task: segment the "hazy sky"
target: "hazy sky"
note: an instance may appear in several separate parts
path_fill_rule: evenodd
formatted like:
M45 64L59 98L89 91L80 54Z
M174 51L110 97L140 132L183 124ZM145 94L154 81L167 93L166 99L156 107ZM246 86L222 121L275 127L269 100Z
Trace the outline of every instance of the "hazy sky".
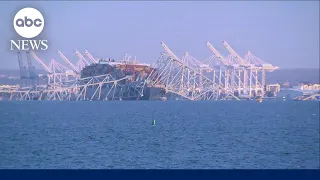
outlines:
M241 56L248 50L263 60L283 68L304 67L319 67L319 1L284 1L280 2L274 1L265 2L243 1L211 1L201 2L195 1L159 2L149 2L145 1L135 2L83 2L22 2L4 2L0 1L0 14L1 18L0 25L0 69L18 69L17 57L15 52L10 51L10 39L18 37L13 28L12 22L15 14L20 9L28 6L37 8L44 15L45 25L41 37L49 40L49 50L38 56L48 64L51 57L62 62L56 52L59 48L74 63L77 59L73 52L77 48L80 52L87 48L95 57L100 57L120 59L127 53L131 54L142 62L151 63L156 61L163 49L159 42L164 41L171 50L181 57L185 51L200 60L213 55L204 42L209 40L223 55L227 56L227 51L221 43L225 39ZM34 60L35 67L40 67Z

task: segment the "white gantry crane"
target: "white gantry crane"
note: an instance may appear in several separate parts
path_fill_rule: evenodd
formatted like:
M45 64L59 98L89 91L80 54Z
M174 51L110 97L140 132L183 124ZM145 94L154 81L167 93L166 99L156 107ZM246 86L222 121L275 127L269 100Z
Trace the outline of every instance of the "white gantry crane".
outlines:
M141 88L137 89L137 93L141 95L147 82L149 87L160 88L165 92L167 97L178 99L201 100L234 99L245 98L264 95L265 76L265 72L271 72L279 68L269 64L255 56L249 51L242 57L224 40L223 45L228 49L228 56L224 56L207 40L206 44L213 54L210 58L200 61L192 56L186 51L180 59L163 41L161 44L165 51L151 69L151 71L143 82ZM39 95L38 99L57 100L71 99L80 100L107 100L116 98L120 99L127 93L123 93L123 89L127 89L131 91L133 85L137 87L137 83L128 85L120 83L127 78L115 79L109 74L92 77L80 78L80 73L83 68L93 63L99 63L99 59L94 58L86 49L83 56L76 48L75 53L78 59L77 63L73 64L65 55L58 51L59 55L66 64L60 64L56 60L52 59L48 65L33 52L30 53L33 57L47 73L48 81L47 86L40 87L40 85L35 89L19 89L19 92L14 90L7 92L11 93L10 100L16 94L20 100L30 99L34 95ZM123 61L130 61L130 56L126 54ZM101 88L107 87L107 92ZM259 73L262 74L260 82ZM93 91L93 95L87 92ZM68 79L72 77L71 81Z
M235 59L237 64L239 64L241 66L245 67L249 67L250 65L241 57L237 54L229 44L225 41L222 42L225 47L226 47L229 52Z
M49 67L52 73L56 72L63 73L67 71L68 69L68 68L54 60L55 59L52 59L49 64Z
M52 73L50 69L37 55L32 51L30 53L33 57L46 71L47 72L50 74Z
M210 79L206 76L202 74L201 70L207 67L187 53L184 54L182 60L171 51L167 45L161 42L162 47L164 48L167 54L162 53L159 60L155 66L155 71L149 76L149 80L151 86L157 87L161 87L171 94L177 95L183 98L191 100L203 100L216 99L220 98L218 92L218 91L222 89L225 91L225 97L230 96L237 99L231 91L225 90L221 85L217 84Z
M90 54L88 50L84 50L86 51L84 52L90 60L94 63L98 63L98 60L97 60Z
M252 91L256 92L255 88L257 88L259 87L255 87L254 83L253 82L253 77L257 82L258 80L258 75L256 72L254 75L253 71L256 70L257 73L257 69L254 64L250 64L235 52L231 46L225 41L222 42L232 56L233 57L233 61L234 59L238 65L239 63L240 68L243 68L242 73L243 71L243 89L242 94L244 95L248 95L250 98L252 95ZM241 73L239 69L239 73L241 76Z
M164 42L161 42L162 47L166 50L166 52L174 59L172 60L180 61L178 62L182 63L180 59L180 58L177 57L168 47Z
M220 63L216 63L214 64L219 64L214 71L213 76L214 81L216 81L217 80L219 84L223 85L225 89L229 89L234 93L235 88L236 86L236 82L238 85L238 91L240 91L240 87L242 83L243 84L241 80L240 75L237 76L236 72L237 68L237 66L234 66L234 65L230 59L228 59L221 55L219 51L213 47L213 45L208 41L207 40L206 44L213 53L215 58L213 59L218 59L218 62ZM224 77L222 83L222 76Z
M257 68L260 73L261 71L261 83L257 83L256 85L260 85L262 88L264 94L264 88L266 84L265 78L266 74L266 70L268 72L273 72L275 70L279 69L279 67L273 65L268 63L253 55L251 51L249 51L245 53L244 59L248 62L255 65Z
M48 85L54 87L59 86L59 82L60 83L65 80L66 73L68 69L53 59L50 62L48 67L32 50L30 53L33 57L44 69L47 73L48 83Z
M229 61L225 60L225 58L213 47L209 41L207 41L206 44L209 48L214 54L222 63L224 66L232 66L232 65Z
M77 74L79 74L79 70L77 69L75 65L74 65L66 58L62 52L58 50L59 51L57 51L59 55L64 61L71 69L72 70Z
M75 53L78 57L80 59L84 62L85 65L90 65L90 64L78 50L75 50Z
M199 71L200 74L199 79L199 83L200 91L203 84L203 79L202 77L203 71L211 72L212 70L209 65L198 60L192 56L187 52L185 52L183 58L182 57L182 62L188 66L195 69Z
M79 73L80 73L82 69L86 66L85 62L81 59L79 58L76 64L76 67Z

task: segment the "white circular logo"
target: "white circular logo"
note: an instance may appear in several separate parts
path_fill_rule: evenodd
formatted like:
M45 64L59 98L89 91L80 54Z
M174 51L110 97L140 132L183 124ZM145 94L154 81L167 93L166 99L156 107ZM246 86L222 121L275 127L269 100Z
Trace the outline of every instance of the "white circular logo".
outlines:
M44 27L44 19L41 13L36 9L28 7L29 8L24 8L19 11L15 16L13 22L14 27L16 32L21 36L25 38L33 38L39 35L42 31Z

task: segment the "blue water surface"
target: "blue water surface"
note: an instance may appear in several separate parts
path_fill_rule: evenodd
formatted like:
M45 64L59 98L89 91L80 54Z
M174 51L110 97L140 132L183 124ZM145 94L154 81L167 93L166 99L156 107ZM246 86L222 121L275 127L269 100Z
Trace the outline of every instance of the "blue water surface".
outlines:
M0 168L92 168L113 169L117 168L152 169L156 168L203 169L218 169L281 168L319 168L319 102L309 101L283 101L271 100L260 103L253 101L152 101L75 101L71 102L49 101L22 101L0 102ZM152 126L152 120L156 120L156 125Z

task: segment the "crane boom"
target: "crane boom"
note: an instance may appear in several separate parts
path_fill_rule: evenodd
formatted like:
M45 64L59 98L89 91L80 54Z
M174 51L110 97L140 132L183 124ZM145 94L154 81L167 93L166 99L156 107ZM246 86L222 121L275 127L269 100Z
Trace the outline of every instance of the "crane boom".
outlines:
M232 48L226 41L223 41L223 44L227 49L235 58L238 64L243 66L247 66L248 64L244 61L246 60L241 59L243 58L239 56Z
M64 66L60 64L53 59L52 59L50 63L52 71L55 72L57 70L61 72L63 72L68 69Z
M206 67L207 67L207 65L201 62L192 56L187 52L186 53L185 51L184 56L182 59L187 61L188 66L190 62L191 65L192 63L192 66L197 67L201 67L199 68ZM182 61L185 63L187 62Z
M62 54L61 51L58 50L58 53L63 60L70 66L68 67L72 67L70 68L77 73L79 73L76 67Z
M161 44L163 47L167 52L170 56L181 63L181 61L169 48L164 42L161 42Z
M61 68L63 69L61 70L68 70L68 68L54 60L55 59L52 59L53 63Z
M212 46L210 42L207 41L206 44L214 54L214 55L220 59L224 65L231 65L227 62L229 61L226 61L222 55Z
M41 59L32 51L30 53L37 62L49 73L52 73L50 69L49 69L47 65L45 65Z
M77 49L75 52L78 57L83 61L85 61L83 62L87 65L91 65L90 64L83 56Z
M85 65L83 61L81 60L83 59L79 59L77 62L76 66L79 70L80 72L82 68L86 66Z
M249 51L245 54L245 59L249 59L247 61L249 62L249 60L251 61L256 65L260 65L267 64L267 63L260 59L256 57Z
M99 63L98 62L88 51L89 50L85 50L85 54L89 57L89 59L95 63Z

